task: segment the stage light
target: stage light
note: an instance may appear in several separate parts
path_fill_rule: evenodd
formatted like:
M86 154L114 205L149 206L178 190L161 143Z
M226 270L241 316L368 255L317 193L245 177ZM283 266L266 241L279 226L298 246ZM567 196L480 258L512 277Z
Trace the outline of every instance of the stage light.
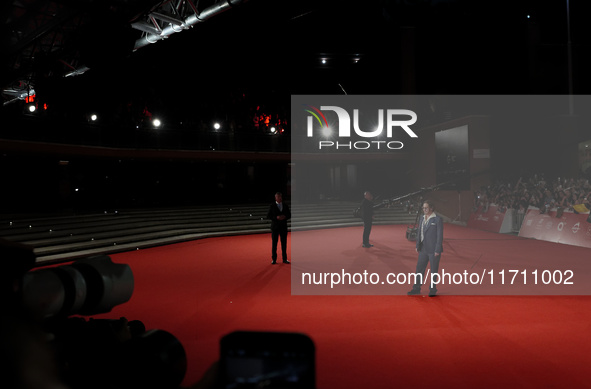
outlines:
M93 114L90 116L90 120L92 121L96 121L98 118L99 117L95 114Z
M327 63L326 59L322 59L321 62L322 64L326 64Z
M36 111L36 107L35 104L29 104L28 109L29 112L34 113Z
M220 124L216 122L213 126L215 130L218 130L222 127L221 126Z
M270 131L272 134L276 134L277 132L277 131L275 127L271 127L270 130Z
M162 123L161 122L160 120L156 118L157 119L153 119L152 123L154 127L160 127Z

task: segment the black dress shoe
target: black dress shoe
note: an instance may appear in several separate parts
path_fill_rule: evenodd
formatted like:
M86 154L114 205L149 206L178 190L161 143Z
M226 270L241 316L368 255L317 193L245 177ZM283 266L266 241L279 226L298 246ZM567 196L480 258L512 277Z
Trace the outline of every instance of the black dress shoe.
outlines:
M290 264L290 261L286 260L284 260L283 263L286 264Z
M420 293L420 289L413 288L413 289L408 292L407 291L407 295L411 296L412 295L419 295Z
M437 290L435 289L431 289L429 292L428 296L431 297L435 297L437 293Z
M367 248L373 247L375 245L371 244L362 244L362 247Z
M271 265L272 264L276 264L276 261L272 261Z

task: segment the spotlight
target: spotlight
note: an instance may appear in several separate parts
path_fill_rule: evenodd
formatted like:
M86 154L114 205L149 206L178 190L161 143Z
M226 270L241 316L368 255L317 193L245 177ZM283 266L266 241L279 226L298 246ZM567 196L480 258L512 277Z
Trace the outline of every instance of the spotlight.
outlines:
M152 123L154 127L160 127L162 123L161 122L160 120L156 118L156 119L153 120Z
M92 121L96 121L98 118L99 117L95 114L93 114L90 116L90 120Z
M35 104L31 103L32 104L29 104L28 108L27 108L29 112L34 113L36 111L36 107Z
M213 126L215 130L218 130L222 127L221 126L220 124L216 122Z
M275 127L271 127L270 130L270 131L272 134L276 134L277 132L277 131Z

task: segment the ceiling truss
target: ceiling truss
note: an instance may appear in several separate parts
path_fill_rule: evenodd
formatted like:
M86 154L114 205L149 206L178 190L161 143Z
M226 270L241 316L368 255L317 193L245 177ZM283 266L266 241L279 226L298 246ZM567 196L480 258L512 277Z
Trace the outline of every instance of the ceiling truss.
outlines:
M11 4L3 6L5 35L9 37L4 49L5 55L0 85L4 105L23 99L35 94L35 84L40 77L69 77L83 74L92 67L86 61L80 50L98 43L102 45L116 44L118 30L113 28L111 16L116 16L115 20L124 19L125 28L135 35L132 52L165 39L173 34L183 32L202 22L233 8L247 0L169 0L149 3L143 0L123 0L99 1L101 9L97 11L97 2L90 0L13 0ZM79 31L84 31L87 35L82 35Z

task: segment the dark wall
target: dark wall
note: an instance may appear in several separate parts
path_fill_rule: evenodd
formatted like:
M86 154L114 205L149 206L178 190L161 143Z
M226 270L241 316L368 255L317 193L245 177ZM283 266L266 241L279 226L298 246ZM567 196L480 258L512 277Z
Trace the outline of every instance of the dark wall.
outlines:
M129 159L125 158L36 156L29 154L4 153L0 158L0 169L3 173L2 188L0 194L1 214L34 212L75 211L100 211L121 208L148 207L166 207L228 203L263 202L271 200L276 191L288 191L288 162L256 162L153 159Z
M472 116L428 127L420 130L419 137L421 139L420 146L414 150L416 157L412 165L412 178L411 186L416 189L432 187L437 184L437 149L435 133L442 131L464 126L468 126L468 151L469 181L455 190L443 189L425 193L422 197L434 200L437 212L453 220L466 221L469 216L473 201L473 192L483 186L490 185L493 173L491 165L492 161L495 156L495 150L491 150L490 133L490 118L482 116ZM496 156L502 159L502 152ZM487 158L485 149L490 152Z

